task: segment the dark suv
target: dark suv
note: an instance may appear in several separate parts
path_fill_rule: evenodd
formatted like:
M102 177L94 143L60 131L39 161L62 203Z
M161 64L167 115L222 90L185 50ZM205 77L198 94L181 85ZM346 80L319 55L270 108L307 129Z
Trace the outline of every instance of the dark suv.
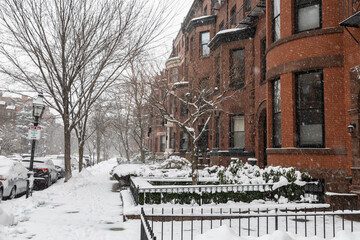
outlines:
M34 161L33 169L34 175L34 189L42 189L46 188L50 186L57 181L58 177L58 174L56 170L55 166L51 160L50 159L42 158L35 158ZM28 170L30 166L30 159L26 158L27 159L23 159L22 163Z

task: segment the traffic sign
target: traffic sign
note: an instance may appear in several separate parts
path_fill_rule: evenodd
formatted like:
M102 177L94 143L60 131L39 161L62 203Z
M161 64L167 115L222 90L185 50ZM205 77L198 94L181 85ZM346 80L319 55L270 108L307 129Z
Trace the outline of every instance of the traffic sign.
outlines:
M39 140L41 135L41 127L35 126L37 127L33 126L29 126L28 131L28 139L31 140Z

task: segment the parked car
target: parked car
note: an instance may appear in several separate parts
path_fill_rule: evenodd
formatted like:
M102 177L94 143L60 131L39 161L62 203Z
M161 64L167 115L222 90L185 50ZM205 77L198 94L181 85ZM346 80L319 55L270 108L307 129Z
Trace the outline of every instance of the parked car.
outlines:
M3 197L4 187L1 181L0 182L0 203Z
M42 189L46 188L50 186L57 181L58 177L58 174L55 166L52 160L51 159L43 158L35 158L34 161L33 169L34 173L34 189ZM24 159L23 159L22 163L25 167L29 169L30 165L30 158L26 158Z
M27 180L27 175L28 171L20 162L9 159L3 156L0 156L0 180L2 184L3 188L2 198L6 198L11 199L15 198L18 195L22 194L26 192Z
M23 158L22 157L20 154L13 154L6 156L6 157L12 160L18 161L21 162Z
M84 166L87 167L91 165L90 160L90 156L88 155L84 155L83 158Z
M71 159L71 169L74 170L78 169L79 164L77 159L75 157L71 156L70 155ZM57 159L59 159L65 162L65 156L63 155L57 155Z
M51 159L54 164L58 175L58 179L66 177L65 176L65 168L64 159L59 159L55 156L56 157L52 156L47 157L50 159Z

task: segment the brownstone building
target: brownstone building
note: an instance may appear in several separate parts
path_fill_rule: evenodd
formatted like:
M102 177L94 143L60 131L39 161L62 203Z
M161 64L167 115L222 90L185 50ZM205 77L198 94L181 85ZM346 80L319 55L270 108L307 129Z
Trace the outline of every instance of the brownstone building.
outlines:
M204 141L207 159L204 163L227 165L232 158L247 160L252 157L258 159L257 164L262 167L268 165L294 166L301 170L309 172L314 178L324 179L326 191L343 192L360 191L360 123L359 119L360 87L359 83L360 77L360 1L338 0L195 0L192 5L173 44L173 51L166 64L165 74L169 85L175 92L203 85L221 88L226 85L235 93L235 97L223 104L223 111L215 114ZM165 141L164 155L176 154L185 155L187 138L172 124L164 122L162 134ZM184 114L179 104L172 104L173 100L169 99L169 106L175 114ZM152 148L154 152L159 152L159 142L157 148Z

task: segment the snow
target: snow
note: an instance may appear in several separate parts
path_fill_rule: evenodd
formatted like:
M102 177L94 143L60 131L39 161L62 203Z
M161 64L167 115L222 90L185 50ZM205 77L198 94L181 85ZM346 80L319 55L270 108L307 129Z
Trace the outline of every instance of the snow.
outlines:
M0 204L0 240L23 240L27 239L40 240L46 239L63 240L103 240L118 239L135 240L139 239L140 229L140 220L133 220L123 221L123 213L128 214L140 212L140 206L135 206L130 190L122 190L121 195L116 191L112 191L112 187L118 182L109 179L109 171L118 164L115 158L92 167L87 168L80 173L73 171L73 177L66 183L59 181L49 188L42 191L37 191L27 199L23 196L17 199L4 201ZM306 238L282 231L277 231L259 238L253 237L238 237L234 231L224 224L223 226L207 231L203 234L194 235L196 240L216 240L220 239L239 240L251 240L255 239L266 240L299 240L308 239L317 240L322 238L318 237ZM231 203L224 204L201 206L206 214L211 210L215 213L219 213L219 208L241 208L245 209L249 208L253 211L264 209L286 208L290 209L306 207L327 207L323 205L286 203L281 204L259 200L251 203ZM360 232L354 233L340 231L334 240L340 240L360 239ZM174 213L178 214L183 209L185 213L190 213L192 208L196 214L200 211L200 207L188 205L175 206ZM142 165L134 165L125 164L117 166L124 172L130 172L141 166L148 171L151 171L150 167L146 168ZM169 213L174 208L173 204L161 204L155 206L155 213L165 207L165 213ZM145 211L149 214L153 205L145 207Z
M15 106L13 105L9 105L5 108L8 110L15 110Z
M213 17L215 15L204 15L206 16L195 17L197 18L192 18L191 21L204 20L204 19Z
M139 239L140 225L140 221L134 220L123 223L121 201L119 192L112 192L111 189L115 181L109 179L109 172L114 165L117 165L116 158L109 161L103 162L96 166L88 168L81 173L73 172L73 177L65 184L62 179L46 190L34 192L32 197L26 199L25 196L13 200L3 201L0 205L0 240L18 240L26 239L41 240L45 239L60 240L84 239L89 240L122 239L135 240Z
M327 192L325 192L325 195L332 196L357 196L357 194L341 193Z

